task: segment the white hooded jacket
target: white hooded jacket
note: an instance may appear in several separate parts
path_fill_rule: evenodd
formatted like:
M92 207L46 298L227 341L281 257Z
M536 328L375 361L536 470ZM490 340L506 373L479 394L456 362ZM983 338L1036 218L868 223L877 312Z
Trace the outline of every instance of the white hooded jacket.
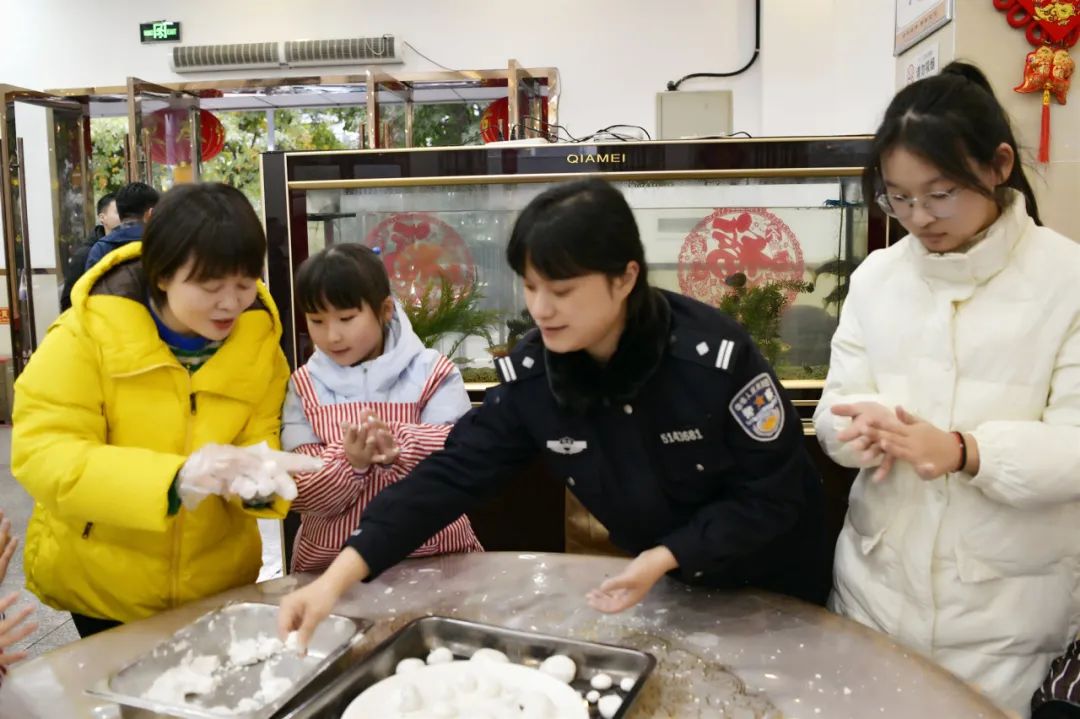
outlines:
M1080 629L1080 246L1047 228L1038 227L1026 213L1022 196L1014 191L1006 208L979 243L965 253L931 255L912 235L868 257L855 273L833 342L829 375L814 421L819 440L832 459L848 467L859 466L853 452L835 437L850 421L830 414L835 404L868 401L905 408L942 429L972 433L978 444L981 462L977 476L954 473L923 482L910 464L899 462L881 483L871 482L872 469L863 468L852 488L848 513L836 549L832 609L897 638L983 690L1002 705L1028 717L1030 698L1055 658Z

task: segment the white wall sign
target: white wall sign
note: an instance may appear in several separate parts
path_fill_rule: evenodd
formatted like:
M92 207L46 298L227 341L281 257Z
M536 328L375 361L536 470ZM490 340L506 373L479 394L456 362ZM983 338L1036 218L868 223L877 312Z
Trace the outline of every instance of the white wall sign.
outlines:
M935 42L928 45L922 50L910 58L906 64L904 78L904 86L916 81L940 72L939 44Z
M953 14L953 0L896 0L896 17L894 47L894 55L898 55L949 22Z

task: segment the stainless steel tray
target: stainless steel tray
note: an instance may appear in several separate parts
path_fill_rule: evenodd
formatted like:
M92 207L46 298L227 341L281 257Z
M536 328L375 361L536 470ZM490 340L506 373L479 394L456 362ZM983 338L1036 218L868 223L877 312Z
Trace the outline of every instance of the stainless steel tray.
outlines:
M261 687L261 673L267 662L229 669L217 689L207 695L192 699L184 706L166 704L143 697L156 678L169 669L177 667L187 654L217 656L223 665L228 658L228 650L233 639L252 639L261 635L277 637L277 605L257 603L232 603L204 615L129 664L87 693L121 705L149 711L161 715L194 719L220 719L224 717L239 717L243 719L268 719L300 692L307 683L347 651L371 625L371 621L332 615L321 624L312 637L306 657L287 651L273 658L273 675L291 680L291 687L280 695L258 703L257 708L227 713L210 711L217 707L236 707L243 698L254 698Z
M565 654L574 660L578 667L577 677L571 685L582 694L590 690L590 679L598 673L608 674L614 681L614 686L603 694L615 692L624 698L615 718L625 717L656 664L655 658L649 653L623 647L544 635L444 617L425 617L411 622L377 647L364 659L343 673L338 679L314 696L295 701L278 715L278 719L339 719L356 696L372 685L394 673L398 661L410 657L424 658L432 648L447 647L460 659L467 659L478 649L487 647L503 651L512 662L534 667L553 654ZM628 677L635 681L629 693L619 690L619 681ZM589 706L590 717L599 717L596 704Z

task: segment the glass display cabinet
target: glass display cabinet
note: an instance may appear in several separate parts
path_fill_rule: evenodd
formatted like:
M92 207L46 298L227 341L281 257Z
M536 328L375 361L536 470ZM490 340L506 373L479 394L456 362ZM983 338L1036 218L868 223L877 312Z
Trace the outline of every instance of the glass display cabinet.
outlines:
M861 199L859 175L868 137L836 137L461 148L456 149L311 153L269 153L263 156L265 213L270 243L270 287L286 318L285 348L291 362L301 363L312 350L301 316L292 305L292 271L308 255L334 243L359 242L380 249L398 297L414 317L439 318L466 331L422 337L455 359L474 392L495 381L494 362L529 327L520 281L505 263L505 247L517 214L533 197L559 182L594 173L604 175L624 193L634 211L645 248L652 283L725 309L745 325L803 408L811 409L827 372L829 347L851 271L871 249L885 245L885 218L867 210Z
M581 144L506 144L477 147L268 154L262 155L265 222L269 241L269 287L281 311L285 329L283 344L290 363L301 364L313 349L301 313L293 302L293 276L302 259L330 244L356 242L380 249L396 294L417 325L449 327L447 333L418 333L459 364L474 401L495 381L494 362L530 327L521 282L505 262L505 248L516 216L532 198L557 183L590 175L603 175L625 194L639 225L652 283L722 308L745 325L786 386L805 421L820 397L828 367L830 346L852 270L873 250L887 245L888 219L862 202L860 176L871 138L855 137L771 138ZM566 521L565 545L549 523L531 529L522 525L548 512L492 512L515 524L507 532L550 533L549 541L492 546L509 549L562 549L573 544L595 552L595 526L572 507L564 512L562 484L537 482L534 496L514 498L515 504L538 508L546 503ZM828 524L835 533L842 521L851 474L825 459L806 421L807 445L822 469L829 497Z

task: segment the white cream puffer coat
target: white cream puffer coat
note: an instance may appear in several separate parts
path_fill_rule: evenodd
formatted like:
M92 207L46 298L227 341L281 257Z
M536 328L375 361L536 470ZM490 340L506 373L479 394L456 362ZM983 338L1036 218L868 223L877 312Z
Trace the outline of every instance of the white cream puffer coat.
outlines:
M852 452L835 438L848 422L829 413L834 404L864 401L904 407L943 429L970 432L977 440L982 464L976 477L955 473L930 481L921 481L910 464L899 462L885 480L874 484L864 467L851 490L848 514L836 548L832 609L912 646L987 693L1000 704L1028 717L1028 703L1052 661L1080 629L1080 245L1031 221L1017 192L981 242L964 254L932 255L911 235L888 248L871 254L855 273L833 342L829 376L814 420L819 440L832 458L845 466L859 466Z

